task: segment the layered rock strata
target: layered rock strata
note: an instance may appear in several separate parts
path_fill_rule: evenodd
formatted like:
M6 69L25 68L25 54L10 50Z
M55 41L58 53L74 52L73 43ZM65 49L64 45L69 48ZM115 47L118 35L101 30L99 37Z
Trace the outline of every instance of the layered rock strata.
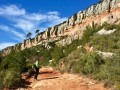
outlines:
M5 55L11 52L12 49L17 50L19 49L22 50L26 48L31 48L29 47L35 46L39 44L44 41L45 42L50 42L58 39L59 40L59 37L63 36L67 36L67 38L59 41L57 44L60 45L70 44L74 39L81 39L81 38L86 27L86 26L90 25L92 27L96 24L102 25L105 22L112 24L115 23L120 23L120 0L104 0L104 1L95 5L93 5L87 9L83 11L80 11L76 14L75 14L66 21L58 25L51 27L47 29L43 32L41 33L31 40L32 39L23 40L25 41L21 44L18 44L14 46L10 47L8 47L2 50L3 54Z

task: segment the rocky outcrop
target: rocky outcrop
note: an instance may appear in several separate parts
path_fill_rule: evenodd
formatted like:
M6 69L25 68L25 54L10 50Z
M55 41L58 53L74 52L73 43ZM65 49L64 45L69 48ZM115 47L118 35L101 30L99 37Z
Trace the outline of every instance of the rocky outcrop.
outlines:
M107 58L111 58L115 56L115 54L111 52L107 52L97 51L95 52L97 53L105 59Z
M6 48L2 50L2 55L4 56L8 54L12 51L15 50L15 51L19 51L21 49L21 45L23 44L20 43L18 44L14 45L16 46L11 46Z
M92 28L95 24L99 24L101 25L105 22L112 24L113 23L117 23L119 22L120 24L120 0L104 0L104 1L95 5L93 5L87 9L83 11L81 11L75 14L66 21L58 25L51 27L47 29L43 32L38 35L34 38L32 39L24 40L24 42L20 45L21 47L20 51L21 50L22 50L26 48L29 48L38 44L42 43L43 41L46 42L55 41L53 40L60 39L56 37L66 36L67 34L68 38L59 41L57 44L60 44L65 45L66 42L68 44L72 42L72 40L76 39L80 39L82 34L86 27L86 26L90 25ZM16 46L11 46L13 47L8 47L4 49L3 48L3 53L7 54L12 50L9 48L13 48L16 49Z
M113 33L117 30L116 29L110 30L105 30L103 29L97 32L98 35L105 35Z

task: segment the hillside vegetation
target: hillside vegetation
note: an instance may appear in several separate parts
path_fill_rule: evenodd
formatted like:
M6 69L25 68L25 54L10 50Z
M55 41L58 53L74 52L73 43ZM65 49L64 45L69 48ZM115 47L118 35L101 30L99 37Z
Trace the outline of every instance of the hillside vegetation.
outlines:
M61 46L57 46L55 43L58 41L50 42L47 44L52 48L47 49L44 44L39 45L29 48L27 48L21 51L17 52L13 50L10 54L4 57L0 54L0 90L4 87L9 88L18 87L23 85L23 84L21 76L22 73L26 72L30 73L31 71L31 65L37 60L35 59L39 59L41 63L41 66L51 66L58 69L62 72L77 73L81 74L86 75L95 79L100 80L104 82L106 86L116 85L120 90L120 25L112 25L105 23L101 26L97 25L94 25L94 27L87 26L83 36L81 40L75 40L69 45ZM116 31L110 34L104 35L100 35L96 33L102 29L109 30L117 29L116 30ZM97 52L109 52L114 54L110 57L105 57L101 54ZM85 49L85 45L88 45L89 47L93 47L92 51L90 51L90 52ZM49 60L53 60L50 64ZM62 38L60 39L65 39L66 37Z

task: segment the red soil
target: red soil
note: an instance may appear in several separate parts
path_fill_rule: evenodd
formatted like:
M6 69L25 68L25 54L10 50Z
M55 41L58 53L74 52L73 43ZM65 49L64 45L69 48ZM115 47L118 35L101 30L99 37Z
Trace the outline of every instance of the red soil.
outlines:
M20 88L17 90L110 90L109 88L105 88L103 83L98 82L92 79L84 77L79 75L70 74L64 73L66 74L61 74L59 71L55 70L54 70L51 68L44 68L40 69L40 72L38 76L38 81L34 81L34 77L33 79L34 76L30 76L32 77L28 79L25 81L29 83L26 83L26 86L28 87L24 88ZM25 76L24 77L25 79Z

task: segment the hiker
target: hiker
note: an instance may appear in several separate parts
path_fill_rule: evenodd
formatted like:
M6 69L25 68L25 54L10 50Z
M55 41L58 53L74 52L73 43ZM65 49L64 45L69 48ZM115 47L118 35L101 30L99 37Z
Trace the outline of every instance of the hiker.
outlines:
M36 82L39 72L39 60L37 60L34 65L35 72L34 79Z

